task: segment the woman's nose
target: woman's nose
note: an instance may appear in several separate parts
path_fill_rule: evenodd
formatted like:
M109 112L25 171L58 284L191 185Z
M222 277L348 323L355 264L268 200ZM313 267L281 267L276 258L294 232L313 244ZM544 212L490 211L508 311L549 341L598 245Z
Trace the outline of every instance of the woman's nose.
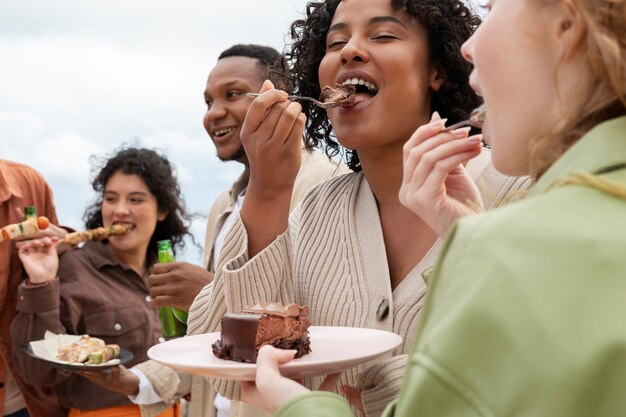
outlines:
M122 201L120 201L115 205L114 209L114 213L117 215L125 215L129 213L129 206L126 202Z
M474 34L464 42L461 48L461 52L464 59L469 62L473 64L474 61L473 58L474 38L476 34L475 32Z
M340 54L341 60L344 65L349 63L356 62L369 62L369 56L367 52L367 48L365 42L359 37L353 36L343 47Z

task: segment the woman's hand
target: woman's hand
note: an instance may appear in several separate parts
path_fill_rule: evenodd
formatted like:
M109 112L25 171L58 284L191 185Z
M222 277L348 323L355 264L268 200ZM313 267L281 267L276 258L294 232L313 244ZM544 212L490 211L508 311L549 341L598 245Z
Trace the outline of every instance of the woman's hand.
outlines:
M436 112L430 123L420 127L404 145L403 158L404 165L402 185L399 194L400 202L424 220L439 236L444 236L448 229L458 218L483 211L482 200L477 187L465 172L464 165L471 159L479 155L481 151L481 135L468 136L469 128L463 128L444 133L445 123Z
M255 382L245 381L241 382L242 397L243 401L254 405L272 413L294 397L311 392L296 381L284 377L280 374L279 365L286 363L292 360L296 352L295 350L283 350L267 345L260 348L257 360L257 369ZM331 391L339 380L340 374L330 374L324 381L318 390Z
M273 194L291 190L300 166L302 145L302 135L306 119L300 104L289 100L285 91L275 89L271 81L265 81L261 90L261 95L253 101L248 110L242 127L241 138L250 166L251 175L249 189L254 187L258 194L268 192L269 198L273 198Z
M250 178L241 212L241 217L246 227L248 235L248 256L252 258L270 244L287 229L293 186L301 164L302 134L306 120L300 104L289 100L286 92L274 89L271 82L265 81L261 90L261 95L254 100L248 109L241 133L241 139L245 149L250 168Z
M78 372L84 377L88 379L92 382L111 391L123 394L129 396L136 396L139 392L139 378L122 365L121 365L110 368L110 372L104 371L92 371Z
M44 238L27 241L22 243L18 251L19 257L25 269L31 283L36 284L45 283L56 278L58 270L58 257L56 247L59 241L57 237L46 237Z

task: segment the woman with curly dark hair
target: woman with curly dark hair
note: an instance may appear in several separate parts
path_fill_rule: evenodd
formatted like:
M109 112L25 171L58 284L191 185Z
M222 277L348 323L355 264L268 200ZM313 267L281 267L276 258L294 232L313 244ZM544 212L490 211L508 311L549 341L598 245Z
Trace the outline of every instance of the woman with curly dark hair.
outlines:
M292 24L293 44L288 56L293 66L295 93L317 97L323 87L350 84L357 88L354 103L326 110L308 105L288 101L286 93L273 89L268 81L248 111L241 135L250 164L250 179L240 216L234 223L224 243L221 264L213 285L202 291L211 292L212 312L204 316L202 308L192 305L188 328L195 333L218 330L222 314L262 301L296 302L310 306L312 324L383 329L403 335L404 343L384 360L345 372L340 387L357 409L364 410L368 416L377 416L398 391L406 357L426 291L423 272L434 263L439 248L437 232L399 202L398 195L402 181L403 146L415 132L436 111L451 122L467 118L470 110L481 102L466 83L471 67L461 58L460 47L480 22L460 0L327 0L308 3L306 18ZM450 146L463 148L462 158L455 162L459 171L466 169L482 190L462 197L473 202L475 210L498 205L506 193L524 183L495 173L478 135L468 137L469 129L463 127L443 136ZM289 201L294 177L298 170L302 131L306 128L306 143L325 148L330 155L346 151L347 163L355 172L324 182L308 194L289 218ZM214 385L224 396L237 398L238 386L218 380ZM447 227L457 218L441 211L441 225ZM467 176L449 176L451 185ZM318 378L309 384L315 388L320 382Z
M95 202L86 209L83 219L87 229L103 226L102 209L103 202L106 198L105 191L107 183L114 174L120 172L126 175L136 175L144 181L150 192L156 199L159 212L168 213L165 218L157 222L146 251L157 253L156 241L171 239L174 250L184 248L184 236L189 234L188 228L190 221L190 217L186 211L178 182L173 173L173 169L169 161L163 156L152 150L143 148L126 148L119 151L112 157L104 161L103 166L91 183L98 196Z
M467 81L471 70L471 65L463 59L459 52L461 43L470 36L480 23L480 18L472 13L461 1L421 1L391 0L391 7L395 10L405 10L409 17L417 23L425 33L427 45L426 58L435 72L435 84L427 91L429 108L421 108L413 113L413 120L424 116L425 110L429 115L436 111L448 120L450 124L467 119L470 112L480 104L481 100L470 87ZM296 83L295 94L313 97L320 97L321 90L318 69L327 56L319 52L337 45L327 45L327 36L335 11L342 0L330 0L323 2L312 2L307 5L307 19L294 22L291 27L291 35L294 40L291 51L287 53L287 58L293 65L293 75ZM344 149L336 140L329 117L329 113L309 102L302 102L303 111L307 116L306 131L308 142L313 146L325 145L327 153L334 155L345 151L348 166L356 172L362 169L356 149ZM416 76L423 69L415 68Z
M488 0L489 16L462 48L465 57L475 65L469 83L484 97L486 112L483 131L492 151L494 167L510 175L531 175L538 179L524 199L506 207L462 219L451 229L429 282L429 292L404 375L400 397L386 407L385 417L549 416L554 417L610 417L626 415L626 329L624 321L626 206L626 0ZM279 366L293 358L293 354L264 345L257 358L256 385L246 384L246 398L274 412L276 417L348 417L352 414L345 400L329 393L310 392L293 380L281 376ZM444 139L441 122L436 120L419 128L408 144L402 200L420 216L426 211L439 212L460 190L444 182L453 165L445 162L455 152ZM422 196L421 183L437 182L444 192Z
M106 160L91 184L98 195L95 203L85 211L86 228L126 224L132 227L127 233L100 241L88 241L84 245L57 258L56 250L57 240L48 238L32 241L20 248L19 254L29 279L19 287L18 313L12 324L12 335L18 371L29 384L54 388L62 405L70 410L69 416L90 416L113 415L121 417L140 416L140 409L124 395L107 390L75 373L65 372L23 355L18 348L22 343L43 338L47 330L60 334L89 335L128 349L135 356L128 366L147 360L147 349L160 341L161 331L157 310L150 306L149 292L146 280L156 259L158 240L171 239L175 247L181 247L190 222L172 166L165 157L150 149L128 148L120 150ZM179 411L174 406L161 415L174 417Z

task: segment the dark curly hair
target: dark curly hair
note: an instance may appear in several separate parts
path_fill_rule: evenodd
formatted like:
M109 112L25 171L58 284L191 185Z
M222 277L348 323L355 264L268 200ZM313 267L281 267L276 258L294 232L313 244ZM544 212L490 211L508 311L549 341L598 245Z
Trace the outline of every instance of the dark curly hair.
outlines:
M185 205L176 176L168 159L152 149L128 147L116 151L114 155L103 161L92 157L93 170L100 167L92 182L92 187L98 194L95 202L88 207L83 216L83 220L88 229L99 227L103 225L102 214L101 210L103 201L104 190L108 181L115 173L120 172L127 175L136 175L142 178L150 191L156 198L159 211L167 211L168 215L164 220L158 221L148 247L148 252L157 252L156 242L160 240L171 239L174 249L184 247L184 235L190 235L189 228L191 217L186 210Z
M430 59L439 72L444 81L439 91L432 91L430 112L437 111L451 123L467 119L470 111L482 102L469 86L468 81L472 67L462 56L460 50L464 41L469 38L481 22L480 18L476 15L460 0L389 0L394 10L404 10L427 31ZM286 58L291 65L295 94L314 97L318 97L321 92L318 75L318 69L326 50L326 37L332 19L341 0L310 1L306 7L306 17L291 24L290 32L293 42L290 49L286 54ZM342 148L340 144L335 140L326 111L307 102L302 102L303 110L307 116L305 140L309 147L324 147L327 154L333 156L345 151L348 167L354 171L361 171L360 162L356 151Z

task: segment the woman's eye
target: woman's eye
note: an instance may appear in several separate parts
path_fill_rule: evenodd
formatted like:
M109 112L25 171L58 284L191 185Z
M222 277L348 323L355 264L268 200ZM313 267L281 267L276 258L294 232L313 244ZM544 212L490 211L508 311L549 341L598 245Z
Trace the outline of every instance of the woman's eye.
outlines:
M343 40L332 40L334 41L329 41L327 44L327 49L335 49L347 43L347 41Z
M374 40L378 40L382 41L398 39L395 35L385 34L380 34L382 35L377 35L373 37Z
M212 104L212 100L205 100L205 102L208 110L209 109L210 109Z
M131 203L135 204L139 204L143 202L144 200L145 199L137 198L132 198L130 199Z
M227 94L227 98L229 98L229 99L237 97L241 95L242 94L238 91L228 91Z

